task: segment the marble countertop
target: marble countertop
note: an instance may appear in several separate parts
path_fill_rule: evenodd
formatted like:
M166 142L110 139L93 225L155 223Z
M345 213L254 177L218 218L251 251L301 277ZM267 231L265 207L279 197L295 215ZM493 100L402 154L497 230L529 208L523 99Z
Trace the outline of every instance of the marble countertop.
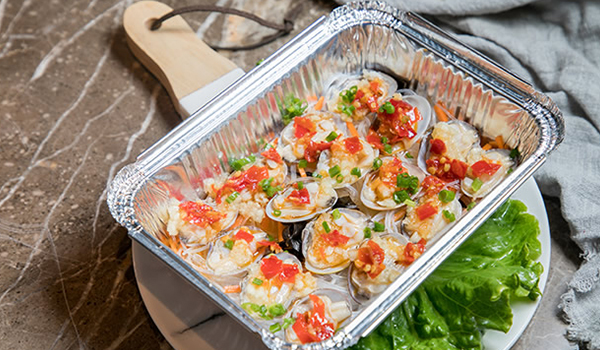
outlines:
M75 0L66 5L64 1L0 0L0 348L8 349L169 349L170 345L156 327L145 308L136 284L132 261L131 243L126 231L113 220L106 205L106 187L117 171L178 124L180 120L166 92L154 77L136 61L126 45L122 22L123 12L132 0ZM580 263L578 249L568 238L569 228L560 215L560 202L545 198L552 234L552 263L544 297L534 319L513 349L563 349L570 346L564 337L565 329L557 305L570 277ZM224 45L253 41L271 32L241 18L202 14L191 14L184 17L206 42ZM279 22L292 0L271 0L268 7L263 2L244 0L210 0L216 4L236 7ZM246 71L290 39L289 35L257 50L221 53ZM292 36L337 5L332 3L310 0L301 11ZM196 1L163 1L172 6L192 5Z

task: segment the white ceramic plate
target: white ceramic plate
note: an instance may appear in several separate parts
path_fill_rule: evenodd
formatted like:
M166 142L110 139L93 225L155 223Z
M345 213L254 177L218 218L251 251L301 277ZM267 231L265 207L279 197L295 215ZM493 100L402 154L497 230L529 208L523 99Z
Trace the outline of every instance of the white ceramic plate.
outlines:
M158 328L173 347L178 350L197 349L209 350L226 349L266 349L261 340L229 316L165 264L134 241L133 246L133 260L138 286L148 311ZM539 260L545 268L540 280L539 289L544 290L550 267L550 232L545 207L540 192L532 177L512 197L526 204L529 212L539 219L541 233L539 237L542 247L542 254ZM513 304L513 325L508 333L489 331L484 334L483 341L485 350L501 350L510 349L528 325L540 302L541 297L536 303L525 302Z

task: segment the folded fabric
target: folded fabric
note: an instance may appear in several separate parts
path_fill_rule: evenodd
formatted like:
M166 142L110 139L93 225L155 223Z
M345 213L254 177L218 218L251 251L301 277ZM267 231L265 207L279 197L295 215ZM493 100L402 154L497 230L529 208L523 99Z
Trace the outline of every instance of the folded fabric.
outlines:
M551 97L564 114L566 127L565 140L534 176L544 195L560 198L563 218L569 223L572 239L582 250L583 263L569 284L569 290L562 298L561 306L568 324L567 338L593 349L600 349L600 197L597 192L600 188L600 81L600 1L476 0L387 0L390 4L401 9L432 15L443 28L452 32L463 42L481 52L517 74Z

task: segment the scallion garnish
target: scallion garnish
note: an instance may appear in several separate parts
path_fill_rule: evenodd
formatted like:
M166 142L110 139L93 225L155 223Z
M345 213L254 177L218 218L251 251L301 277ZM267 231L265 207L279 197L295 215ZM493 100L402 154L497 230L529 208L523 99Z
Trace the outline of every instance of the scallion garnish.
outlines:
M263 280L262 280L258 278L254 278L252 281L252 283L259 286L263 284Z
M330 227L326 221L323 221L322 226L324 229L326 233L330 233L331 231Z
M410 207L415 207L416 205L417 204L413 201L409 199L408 199L403 202L403 204L404 204Z
M369 227L365 227L364 231L363 229L364 237L366 239L367 239L371 238L372 234L371 229Z
M241 170L244 166L253 163L256 159L255 155L251 155L247 157L232 161L230 165L233 169L237 171Z
M472 202L467 205L467 210L469 210L473 209L476 204L475 202Z
M224 243L224 247L230 250L233 248L235 242L233 242L235 241L230 239L228 240Z
M226 199L226 202L229 204L233 203L237 198L239 195L240 194L236 191L235 191L229 195Z
M282 210L274 209L272 213L273 213L274 216L278 217L281 215L281 211Z
M291 318L285 318L283 321L283 329L287 329L290 326L295 323L296 320L295 319L290 317Z
M300 182L297 182L297 188L298 190L302 190L304 187L304 183L302 181L298 181Z
M281 327L280 323L275 323L269 326L269 330L271 333L275 333L281 330L282 329L282 325Z
M506 173L507 175L512 173L514 170L514 168L509 168Z
M284 104L282 108L282 118L285 125L289 124L295 117L303 114L307 107L306 102L297 98L292 94L288 94L284 99Z
M332 215L334 219L335 220L339 219L341 216L341 214L338 209L335 209L332 211Z
M349 104L353 102L356 97L356 94L359 88L355 85L344 91L340 92L340 96L344 102Z
M475 192L479 191L482 185L483 185L483 181L478 178L475 178L472 183L471 188L474 192Z
M344 176L342 174L338 174L335 178L337 183L342 183L344 180Z
M286 311L285 307L281 304L275 304L271 306L270 306L268 310L269 310L269 314L275 317L277 317L283 315Z
M313 177L317 178L322 179L323 177L321 174L315 173L314 172Z
M387 144L385 145L384 146L384 152L388 154L392 154L393 150L391 145Z
M351 175L353 175L359 177L363 174L362 173L361 170L357 167L356 167L351 170Z
M396 182L397 187L401 188L406 189L409 194L413 194L417 191L419 184L419 180L417 176L412 176L407 173L402 173L397 175Z
M410 199L410 196L406 190L402 190L398 191L395 191L393 194L393 200L398 204L405 202L405 201Z
M249 312L252 311L258 313L260 312L260 306L256 304L249 302L245 302L247 303L242 303L241 306L243 309Z
M373 162L373 166L372 166L374 170L378 170L382 165L383 161L379 158L375 158Z
M519 157L520 155L520 153L518 149L517 148L510 150L509 156L511 159L515 159Z
M407 153L406 152L405 157L409 159L413 159L414 158L412 154L411 153Z
M332 167L331 167L328 171L330 177L333 178L339 174L340 174L341 170L339 166L340 165L336 165Z
M445 189L438 193L438 199L444 203L448 203L455 199L455 192L449 190L445 190Z
M380 139L382 144L388 144L389 140L387 137L383 136L382 135L381 139Z
M443 216L450 222L454 222L456 219L454 214L447 210L443 210Z
M329 142L334 141L338 136L338 134L334 131L333 131L326 137L326 141Z
M353 105L345 104L341 104L339 105L338 106L338 110L339 110L343 113L351 117L355 110L355 108Z
M298 167L301 168L306 168L308 165L308 161L304 159L300 159L298 163Z
M374 226L373 230L376 232L384 232L385 230L385 225L376 221L374 221Z
M386 102L382 105L380 107L378 111L381 113L385 112L385 113L389 114L393 114L395 111L395 107L389 102L390 101Z

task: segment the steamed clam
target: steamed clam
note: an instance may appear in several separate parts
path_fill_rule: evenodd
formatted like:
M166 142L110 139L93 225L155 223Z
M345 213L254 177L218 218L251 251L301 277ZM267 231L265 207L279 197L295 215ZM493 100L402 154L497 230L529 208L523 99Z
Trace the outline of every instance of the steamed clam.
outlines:
M330 338L335 332L352 314L352 309L347 296L336 290L328 289L321 289L312 293L296 302L288 314L286 320L290 321L286 324L284 323L286 340L291 343L300 344L319 342Z
M494 186L507 176L508 171L513 164L508 150L500 149L492 149L484 152L481 148L475 148L468 155L469 168L467 169L467 173L461 184L461 189L466 195L475 199L483 197L492 190Z
M180 202L171 198L168 208L167 231L171 237L179 236L181 241L189 245L200 244L205 245L217 235L221 231L228 228L233 223L237 216L237 211L233 210L224 212L215 208L215 205L210 205L203 201L186 201Z
M309 272L303 272L302 265L298 259L289 253L278 253L263 257L258 264L252 265L247 276L242 284L240 297L242 305L253 317L267 320L284 315L293 300L306 296L316 289L316 279Z
M368 217L363 213L357 210L340 208L320 214L315 220L307 224L302 234L303 244L303 254L305 258L305 266L310 271L319 274L328 274L340 271L347 267L350 263L350 259L348 253L349 249L356 247L364 238L364 232L368 224Z
M273 220L285 223L290 223L310 220L316 215L329 209L334 205L338 197L336 192L331 185L331 181L324 181L314 178L301 178L293 182L281 192L272 198L265 209L268 216Z
M207 266L214 275L221 276L241 275L261 256L267 247L272 247L276 245L275 243L270 241L268 235L263 231L254 227L243 226L225 233L212 242L206 260Z
M395 157L386 157L381 159L381 165L377 171L368 175L363 184L360 197L362 203L370 209L379 210L389 210L398 208L406 204L407 200L414 199L418 192L419 186L425 177L423 171L415 165Z
M384 291L405 269L414 259L411 248L413 244L409 242L404 236L382 235L384 236L375 236L370 239L365 241L356 249L351 252L353 264L349 270L349 288L355 300L361 302L364 298L368 299Z
M353 137L341 138L334 141L329 150L321 153L315 173L324 178L328 178L332 181L334 188L339 188L353 184L363 177L371 168L375 159L379 152L363 139L356 136Z

